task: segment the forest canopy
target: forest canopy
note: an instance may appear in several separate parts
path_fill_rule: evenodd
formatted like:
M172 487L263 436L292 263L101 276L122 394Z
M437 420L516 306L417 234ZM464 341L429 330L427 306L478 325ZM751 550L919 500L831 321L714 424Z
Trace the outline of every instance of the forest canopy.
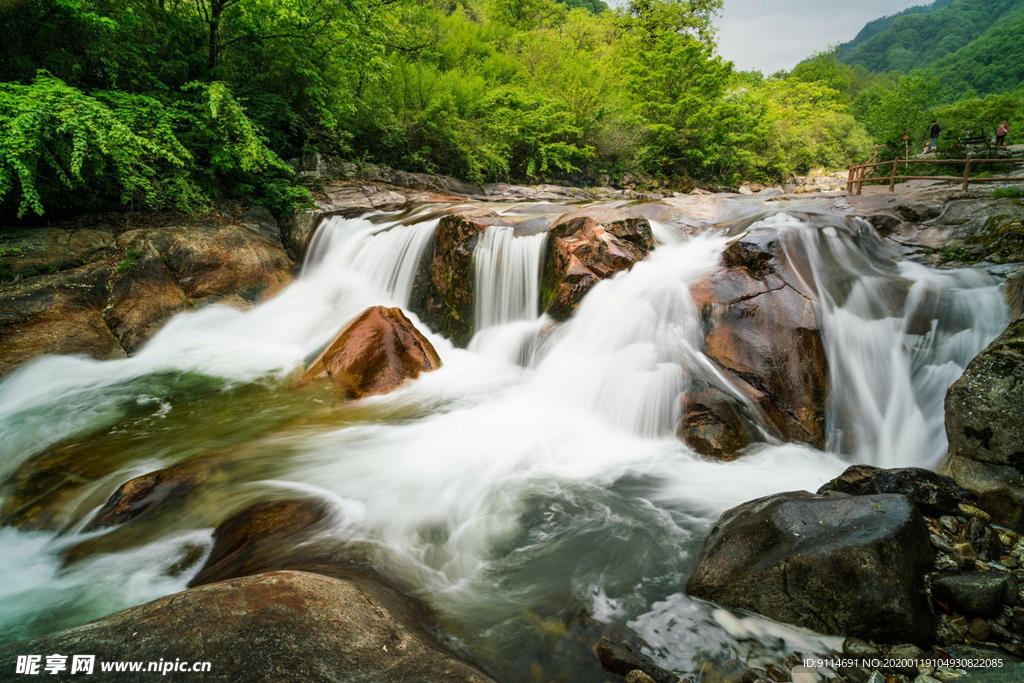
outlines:
M283 160L315 152L407 170L450 175L472 181L562 182L596 186L631 179L664 186L778 180L816 168L839 169L870 155L876 142L894 149L908 127L920 138L927 115L956 100L925 69L876 73L864 64L842 62L837 49L813 57L786 74L739 73L716 52L714 21L722 0L633 0L614 10L598 0L96 0L4 0L0 9L0 213L9 220L126 205L199 212L221 197L244 197L286 214L309 197ZM897 18L862 43L858 53L909 21L977 4L974 0L942 1L950 6ZM1006 20L973 32L995 38L1024 28ZM936 64L947 70L960 53L952 43ZM929 60L919 54L905 63L914 68ZM985 101L985 92L965 89L964 95Z

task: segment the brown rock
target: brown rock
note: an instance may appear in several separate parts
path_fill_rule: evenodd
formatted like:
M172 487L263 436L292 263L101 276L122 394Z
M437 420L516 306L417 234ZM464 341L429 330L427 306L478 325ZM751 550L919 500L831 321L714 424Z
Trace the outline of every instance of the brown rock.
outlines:
M106 268L101 264L93 264L57 273L45 275L6 285L0 291L0 374L6 374L32 359L44 354L83 354L99 360L124 357L125 353L105 323L102 313L106 305Z
M85 532L116 526L131 521L171 500L178 501L205 482L222 463L218 457L204 457L190 460L131 479L120 486L110 497L85 528Z
M277 501L259 503L243 510L223 522L215 529L213 537L214 546L205 564L189 583L191 587L288 567L294 567L302 561L291 554L298 536L308 531L328 516L323 505L308 501Z
M490 226L508 224L490 210L475 209L442 217L435 232L433 242L427 249L411 296L410 307L431 330L446 337L459 347L466 347L474 332L475 279L474 252L481 233Z
M371 395L387 394L400 387L406 380L418 377L420 373L435 370L441 366L440 359L431 343L421 334L398 308L374 307L367 310L346 326L321 355L311 363L300 382L307 382L327 374L333 381L341 398L356 399Z
M232 225L191 225L185 226L135 230L124 233L118 240L118 246L125 249L134 248L144 255L146 241L151 244L174 277L185 295L194 303L211 303L223 300L241 306L258 302L274 295L290 282L292 264L282 245L254 228Z
M94 653L99 661L210 662L209 672L194 675L234 683L275 683L300 680L306 683L359 683L367 681L388 681L394 683L493 683L491 678L445 649L420 624L419 608L393 590L370 580L342 580L298 572L275 572L194 588L128 609L72 630L0 647L0 671L14 671L16 656L30 652ZM113 682L131 679L122 672L102 672L98 662L89 680ZM170 675L167 680L184 680L179 673Z
M734 377L736 386L756 402L784 439L804 442L818 448L824 447L826 409L829 391L829 369L817 313L818 306L813 293L804 290L786 262L775 230L759 228L729 247L724 254L726 268L715 272L694 285L690 292L708 322L705 353Z
M174 314L191 307L191 303L157 250L150 242L140 240L135 246L126 251L127 255L121 263L126 264L124 271L113 273L110 305L103 313L105 321L124 349L130 353L135 351L146 341Z
M737 457L737 452L760 439L750 422L745 405L734 396L716 387L708 385L697 385L681 397L683 415L677 427L677 437L702 455L719 460L730 461Z
M648 220L614 209L588 209L565 216L550 230L546 250L541 288L541 308L555 319L561 321L569 318L587 292L599 281L624 270L628 270L637 262L645 258L655 244Z
M2 247L0 251L0 280L31 277L39 274L52 273L76 267L99 260L112 245L114 237L109 230L84 228L78 229L48 228L41 227L16 230L4 230L2 234Z

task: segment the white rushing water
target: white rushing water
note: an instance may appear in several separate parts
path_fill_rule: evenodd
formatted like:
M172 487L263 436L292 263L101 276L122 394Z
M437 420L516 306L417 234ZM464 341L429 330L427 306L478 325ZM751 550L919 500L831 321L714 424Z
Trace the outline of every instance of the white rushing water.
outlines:
M659 223L659 247L643 263L592 288L570 321L556 327L536 309L544 235L515 237L511 228L489 228L475 249L478 334L468 350L456 349L410 316L436 346L445 365L393 394L360 402L370 414L402 416L292 426L268 443L278 467L267 486L313 492L340 511L335 532L342 539L368 542L378 568L432 602L455 635L516 673L543 650L519 645L538 638L522 615L570 605L626 624L647 640L662 663L683 670L700 655L737 653L745 637L775 643L780 633L709 612L681 594L703 535L720 512L746 500L784 490L815 489L854 461L890 466L935 465L944 448L941 396L966 364L1007 323L998 285L979 270L939 271L893 260L862 225L836 219L830 226L779 213L761 223L788 231L793 260L819 301L833 384L828 453L797 444L768 443L730 464L699 458L674 436L680 397L694 378L728 382L702 352L703 326L689 287L718 266L729 237L714 233L688 238ZM184 371L217 378L229 387L286 377L359 312L372 305L407 306L419 265L437 222L374 218L332 218L317 233L300 279L275 299L245 314L216 306L177 317L132 359L102 363L72 358L43 358L0 384L0 475L5 475L52 443L118 423L140 405L152 407L152 421L184 409L166 377ZM69 538L2 530L6 581L0 588L0 627L19 635L75 621L59 611L85 619L183 587L188 577L160 573L202 529L169 528L159 546L166 561L140 565L136 548L60 570L57 551ZM814 649L800 634L786 632L787 648ZM111 583L136 587L102 600ZM51 590L60 604L40 599Z

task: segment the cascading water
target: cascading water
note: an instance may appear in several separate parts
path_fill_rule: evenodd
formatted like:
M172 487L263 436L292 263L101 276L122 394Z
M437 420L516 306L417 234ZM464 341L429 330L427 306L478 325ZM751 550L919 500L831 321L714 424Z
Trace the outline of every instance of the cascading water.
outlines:
M4 476L70 435L101 452L88 485L70 492L62 504L61 534L1 529L5 582L0 588L0 639L11 640L47 632L182 588L199 566L182 564L192 548L209 546L209 528L229 513L265 497L318 496L336 511L335 536L366 550L378 570L432 604L449 632L502 679L525 680L537 673L567 681L597 681L597 665L550 625L574 612L630 627L664 665L687 672L703 659L753 658L767 652L821 649L821 642L793 630L712 610L681 593L702 538L717 515L740 502L782 490L815 489L855 460L887 465L934 465L943 450L941 395L965 365L1006 324L999 286L981 271L938 271L899 261L861 224L836 217L777 214L754 224L783 229L794 268L818 296L833 383L828 452L797 444L766 443L731 464L699 458L673 435L681 396L693 378L729 383L702 351L703 323L689 286L717 267L730 238L722 232L685 237L666 224L657 225L659 248L633 268L593 287L570 321L556 327L535 308L544 236L515 237L511 228L490 228L476 247L477 336L468 350L457 349L413 319L437 348L445 365L393 394L335 407L322 404L322 394L285 389L282 381L350 319L370 305L407 305L419 265L437 220L391 216L331 219L318 230L300 279L275 299L245 314L217 307L177 317L132 359L102 363L70 358L43 358L0 383L0 473ZM120 482L140 473L214 451L240 465L233 479L205 492L203 502L142 526L130 541L113 542L118 530L81 533L84 522ZM108 552L63 566L66 550L84 539L111 542ZM520 349L527 335L536 342L530 355Z

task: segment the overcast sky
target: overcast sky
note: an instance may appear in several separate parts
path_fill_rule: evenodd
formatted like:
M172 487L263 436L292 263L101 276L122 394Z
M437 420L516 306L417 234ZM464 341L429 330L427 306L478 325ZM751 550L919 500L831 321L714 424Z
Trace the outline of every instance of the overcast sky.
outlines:
M868 21L898 12L910 6L931 4L931 0L724 0L724 9L719 21L719 52L725 58L734 62L738 70L758 70L767 75L783 69L790 70L801 60L833 45L851 40Z

